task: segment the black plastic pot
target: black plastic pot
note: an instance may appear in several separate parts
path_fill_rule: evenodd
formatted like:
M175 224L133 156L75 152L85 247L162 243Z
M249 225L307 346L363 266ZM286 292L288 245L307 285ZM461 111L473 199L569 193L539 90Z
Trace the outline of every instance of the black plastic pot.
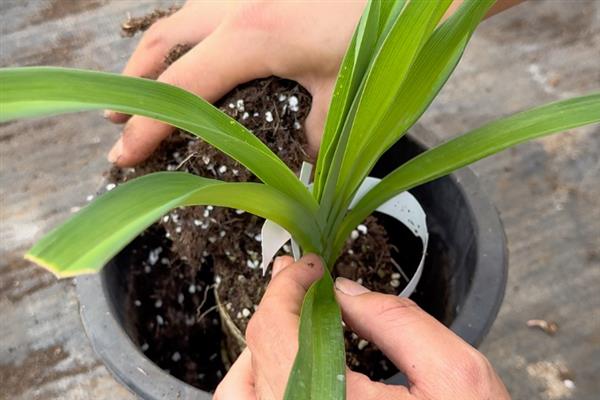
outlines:
M479 345L491 327L501 304L506 284L508 261L504 231L496 210L482 191L473 172L468 169L463 169L449 176L411 190L426 210L430 232L429 260L414 299L473 346ZM114 376L137 395L145 399L210 399L211 395L187 384L170 375L146 358L134 341L136 336L126 304L126 276L129 271L128 266L118 265L113 261L106 266L100 274L77 278L82 320L93 347ZM411 157L436 143L437 139L431 133L418 126L413 128L410 136L393 147L382 159L373 172L373 176L381 176ZM388 379L389 383L402 384L405 380L400 373Z

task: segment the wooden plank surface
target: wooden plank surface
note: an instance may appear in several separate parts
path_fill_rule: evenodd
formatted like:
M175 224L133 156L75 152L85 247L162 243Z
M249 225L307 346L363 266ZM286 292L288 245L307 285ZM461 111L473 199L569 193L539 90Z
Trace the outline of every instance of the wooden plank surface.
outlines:
M500 314L482 348L506 383L515 399L595 399L600 389L600 239L600 129L595 127L536 141L481 162L474 167L501 214L507 233L511 255L508 289ZM101 174L108 166L104 156L119 133L117 127L107 124L98 112L11 123L0 126L0 340L0 399L132 399L132 395L114 380L91 350L79 319L77 299L71 281L56 281L51 275L21 260L22 253L34 240L69 215L73 207L81 206L101 181ZM600 2L595 0L533 0L482 24L454 77L421 121L427 127L445 138L475 127L489 119L541 103L587 92L600 87ZM137 41L121 39L117 28L128 12L137 16L170 1L102 0L0 0L0 66L59 65L119 72ZM559 332L553 337L526 327L526 321L535 317L558 322ZM564 385L565 374L574 382L574 389Z

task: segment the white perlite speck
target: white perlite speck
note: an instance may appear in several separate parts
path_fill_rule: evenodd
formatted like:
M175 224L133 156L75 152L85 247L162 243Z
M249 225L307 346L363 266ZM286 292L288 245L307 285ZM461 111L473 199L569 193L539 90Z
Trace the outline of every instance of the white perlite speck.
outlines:
M368 344L368 341L362 339L358 342L357 347L359 350L363 350Z
M391 276L392 279L395 280L399 280L401 276L401 274L399 273L392 273Z
M400 285L400 281L395 279L394 279L390 281L390 285L395 288L399 287Z
M244 100L242 99L240 99L236 101L236 109L241 112L245 111Z
M296 120L293 124L293 128L297 130L299 130L301 128L301 124L297 121Z
M360 233L365 234L367 234L368 230L366 226L362 224L360 225L358 225L357 229Z
M269 111L268 110L265 114L265 120L268 122L273 122L273 116L271 112Z
M245 307L242 311L242 313L243 317L248 318L251 314L250 310L246 308Z
M87 199L85 200L89 202L93 200L94 196L95 195L90 195L92 194L89 195L85 198Z
M196 291L196 286L193 284L189 286L188 291L190 294L194 294Z
M157 315L156 318L158 325L163 325L164 323L164 319L161 317L163 316Z
M563 382L566 388L570 389L574 389L575 387L575 383L570 379L565 379Z
M179 352L174 352L171 358L173 362L177 362L181 360L181 356Z
M242 116L242 120L245 120L249 118L249 114L248 112L244 112Z
M288 100L288 104L291 111L296 112L299 110L299 102L297 97L295 96L290 96Z
M116 186L116 184L112 183L110 183L106 185L106 190L109 191L113 190Z
M224 165L223 165L218 168L218 172L221 174L225 173L227 171L227 167Z
M149 264L154 266L159 259L159 256L162 251L162 247L157 247L157 248L149 252L148 259Z
M350 235L352 240L356 240L359 236L359 234L358 230L353 230Z

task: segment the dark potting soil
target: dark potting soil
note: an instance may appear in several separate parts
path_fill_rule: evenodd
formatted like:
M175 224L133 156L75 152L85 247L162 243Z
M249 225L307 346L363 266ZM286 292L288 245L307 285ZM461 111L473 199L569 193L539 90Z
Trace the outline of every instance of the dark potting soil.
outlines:
M128 302L140 349L158 365L180 379L203 390L212 391L226 372L228 349L215 303L215 290L230 317L243 332L262 295L270 276L263 277L260 267L260 231L264 220L239 210L207 206L195 206L173 210L152 226L123 251L120 258L131 266L128 284ZM254 81L240 86L225 96L216 106L247 127L296 172L308 157L304 151L305 142L303 123L310 109L311 96L297 83L272 77ZM348 239L344 252L334 267L334 275L356 280L372 290L387 293L398 293L407 283L396 266L400 264L409 276L421 255L420 243L406 228L384 216L371 216ZM196 137L181 131L177 131L163 142L150 158L135 168L112 168L108 175L110 181L118 184L138 176L157 171L185 171L202 176L229 181L256 181L255 177L241 165ZM345 334L348 365L354 370L365 373L374 380L383 380L398 371L376 347L347 330ZM165 59L166 64L170 64L187 51L189 46L177 45ZM438 310L439 304L425 305L425 309ZM395 233L393 239L389 240L386 228ZM280 254L291 253L287 245Z

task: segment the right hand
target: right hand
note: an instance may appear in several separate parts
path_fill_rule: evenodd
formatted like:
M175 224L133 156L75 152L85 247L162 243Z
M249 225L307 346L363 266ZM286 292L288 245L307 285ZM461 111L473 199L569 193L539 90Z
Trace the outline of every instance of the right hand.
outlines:
M445 400L450 399L473 400L503 400L511 399L503 384L484 356L408 299L372 292L355 282L339 277L335 284L335 295L342 309L344 321L360 336L378 346L387 357L408 377L409 387L394 386L372 381L365 375L346 369L347 399L352 400ZM273 277L257 311L251 319L246 332L248 347L237 360L217 389L215 398L226 400L233 399L271 400L282 399L291 367L298 348L297 337L301 304L308 287L322 275L323 269L320 257L309 255L294 263L290 257L279 257L274 264Z

